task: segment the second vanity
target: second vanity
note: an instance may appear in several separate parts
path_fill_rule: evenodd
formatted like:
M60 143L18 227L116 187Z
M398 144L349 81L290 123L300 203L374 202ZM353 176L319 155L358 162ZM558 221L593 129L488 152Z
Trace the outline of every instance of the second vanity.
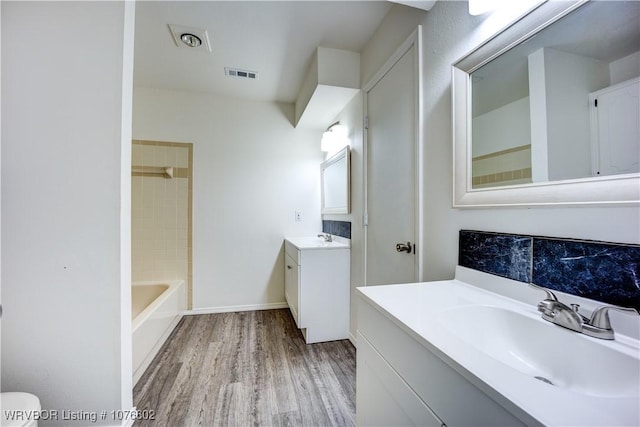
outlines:
M457 267L456 280L358 288L357 380L356 425L482 426L551 425L573 426L640 425L640 349L637 337L639 322L637 316L612 316L613 328L617 331L615 340L596 339L555 325L542 319L535 305L545 294L513 281L462 267ZM589 311L600 304L583 299L580 306Z
M293 317L308 344L319 342L347 339L349 335L350 267L350 240L334 236L330 241L325 241L322 237L310 236L308 237L292 237L285 239L285 296Z

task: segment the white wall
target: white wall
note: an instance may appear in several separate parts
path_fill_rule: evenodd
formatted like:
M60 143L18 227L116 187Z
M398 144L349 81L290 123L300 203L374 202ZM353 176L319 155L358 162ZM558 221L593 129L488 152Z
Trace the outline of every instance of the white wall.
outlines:
M588 177L592 174L591 147L590 108L588 100L589 93L607 87L610 81L608 64L594 59L544 47L544 70L538 70L545 73L546 87L530 92L532 97L542 90L546 91L547 139L549 181Z
M350 314L352 339L355 340L355 318L356 302L353 289L364 284L364 250L363 207L364 203L363 182L363 169L364 165L363 152L363 96L361 92L355 96L335 120L348 129L348 135L351 154L351 212L345 215L329 214L321 216L324 220L351 221L351 262L350 279L351 287Z
M2 265L1 261L2 257L2 251L1 249L2 245L0 244L0 309L1 311L2 303L1 293L2 287ZM2 327L1 312L0 314L0 367L1 369L2 352ZM0 242L2 241L2 197L0 191ZM0 142L0 189L2 184L1 174L2 166L1 168L2 160L1 156L2 148ZM2 118L1 111L2 109L0 104L0 136L2 133ZM0 82L2 77L2 56L0 53ZM1 31L2 13L2 8L0 4L0 29ZM2 98L2 89L0 84L0 101ZM0 30L0 47L2 40L2 33ZM0 385L1 383L1 375L0 376Z
M640 76L640 51L639 51L612 62L609 65L611 80L611 85L617 84L636 77Z
M38 395L44 409L76 411L107 411L132 407L130 345L122 331L130 330L129 284L122 282L131 275L126 260L129 256L129 226L123 213L129 211L127 174L121 176L121 164L129 161L130 103L132 64L133 8L120 2L41 2L2 2L2 291L4 314L2 322L2 391L26 391ZM76 423L59 418L58 425L85 425L87 421ZM108 417L96 424L121 424Z
M422 10L402 5L394 4L385 17L371 38L361 52L361 86L365 87L374 76L374 75L423 20L427 13Z
M472 184L474 188L489 187L504 185L511 185L531 182L531 127L529 101L529 96L509 103L477 116L472 119L472 170ZM504 151L518 147L517 151Z
M475 157L493 153L524 145L527 145L531 143L529 96L502 106L473 118L472 123L472 136L474 143L472 149L472 156Z
M284 303L284 270L283 237L288 236L317 234L321 229L320 214L320 132L292 127L293 105L248 101L212 95L139 88L134 91L134 139L193 143L193 279L194 309L213 310L268 307ZM294 222L295 210L302 211L302 222Z
M547 100L545 62L544 49L541 48L529 55L528 60L530 115L530 130L532 174L532 182L546 182L549 180L548 147Z

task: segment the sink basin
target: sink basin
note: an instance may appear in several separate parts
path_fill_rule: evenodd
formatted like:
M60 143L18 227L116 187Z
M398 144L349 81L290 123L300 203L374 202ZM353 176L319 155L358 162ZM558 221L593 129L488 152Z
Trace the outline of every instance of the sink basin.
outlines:
M551 387L559 387L586 395L608 397L631 397L640 395L640 360L636 350L624 349L618 342L600 341L554 325L528 313L523 313L496 306L478 305L452 307L439 313L439 321L445 329L486 355L526 375L546 383Z
M348 248L349 244L343 241L335 240L327 242L322 238L315 236L304 236L300 237L290 237L286 239L299 249L329 248Z

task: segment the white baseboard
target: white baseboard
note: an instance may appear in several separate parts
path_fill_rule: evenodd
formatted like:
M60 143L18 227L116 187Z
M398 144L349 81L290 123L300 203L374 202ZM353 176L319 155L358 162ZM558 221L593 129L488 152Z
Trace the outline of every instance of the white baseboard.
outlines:
M226 306L202 308L197 308L190 310L185 311L183 315L191 315L210 314L232 312L249 311L264 310L288 308L288 304L285 302L278 303L255 304L251 305Z
M357 349L357 341L356 336L354 336L350 331L349 336L349 340L356 349Z

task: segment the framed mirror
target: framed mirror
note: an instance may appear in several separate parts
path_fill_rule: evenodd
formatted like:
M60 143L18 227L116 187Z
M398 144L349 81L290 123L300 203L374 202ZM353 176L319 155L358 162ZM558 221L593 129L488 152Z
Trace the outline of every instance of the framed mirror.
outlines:
M454 137L454 207L608 204L640 204L640 1L574 1L559 2L547 1L453 65L452 85Z
M321 214L346 214L350 213L350 150L348 145L333 156L321 163Z

